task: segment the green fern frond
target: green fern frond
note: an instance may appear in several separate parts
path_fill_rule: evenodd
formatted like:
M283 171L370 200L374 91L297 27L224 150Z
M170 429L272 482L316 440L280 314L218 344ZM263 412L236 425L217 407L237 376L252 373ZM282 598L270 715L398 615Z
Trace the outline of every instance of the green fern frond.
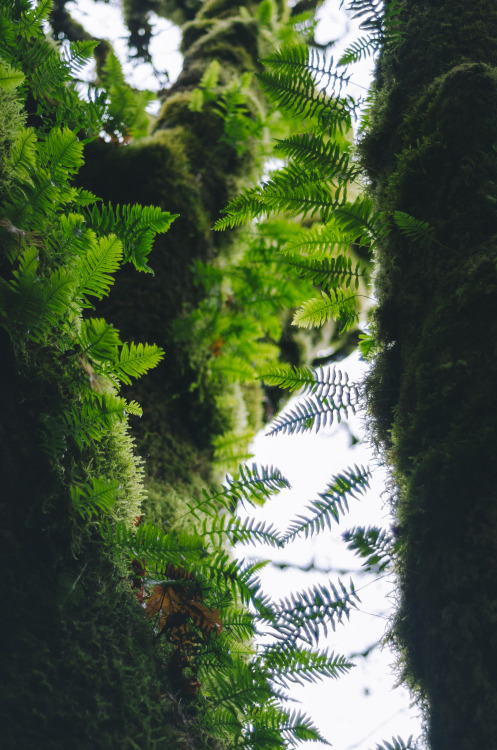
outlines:
M203 537L210 537L216 547L220 548L224 540L228 539L232 547L238 543L245 544L252 544L261 543L276 547L281 547L281 540L277 531L272 524L268 524L263 521L258 521L254 518L246 518L243 522L240 518L224 515L217 515L204 520L198 532Z
M336 395L338 397L313 395L300 400L293 409L286 410L271 423L271 429L265 434L272 436L282 433L287 434L302 433L313 429L317 432L322 428L333 424L335 417L339 423L343 416L348 417L349 412L355 414L357 406L357 393L352 390L345 389Z
M356 236L354 232L345 230L341 225L334 221L332 216L332 220L325 224L319 224L314 227L296 233L294 237L280 248L279 252L286 256L309 256L326 257L330 255L332 251L338 252L345 251L355 240Z
M216 221L213 227L214 230L219 231L229 228L234 228L242 224L247 222L254 217L264 213L259 200L260 191L259 187L247 188L240 192L235 198L231 200L223 211L226 215Z
M254 615L247 610L241 610L234 608L223 609L222 619L223 625L223 631L228 633L238 640L248 640L254 636L256 631Z
M124 399L109 393L100 395L95 394L90 401L84 401L79 407L74 406L63 414L63 421L65 428L65 437L73 439L80 449L94 441L99 442L115 421L122 421L126 413L126 403Z
M298 515L289 528L284 537L284 543L289 542L302 533L307 537L321 532L332 527L332 521L339 523L340 514L344 515L348 510L348 498L358 499L368 489L371 476L370 470L363 467L355 466L335 476L323 492L319 494L319 499L308 505L303 515Z
M357 108L357 103L349 96L342 98L333 98L324 91L317 91L313 77L309 73L301 77L263 71L257 75L263 92L271 99L275 100L281 108L287 111L294 116L309 120L315 119L332 134L338 131L342 133L348 131L351 126L351 119Z
M291 646L276 643L263 647L260 657L261 667L269 676L272 681L284 687L289 687L289 683L296 683L302 685L306 682L313 683L319 679L328 678L337 678L353 668L354 664L342 656L327 651L315 651L305 647Z
M116 234L123 244L125 262L133 262L138 271L153 272L147 264L148 255L151 250L155 234L167 232L175 218L177 218L179 214L172 214L154 206L142 206L138 204L113 206L109 205L95 206L90 210L86 212L86 219L89 227L99 234Z
M164 353L157 345L126 343L122 345L119 355L119 359L115 359L112 365L112 372L118 379L127 384L131 384L131 377L135 378L139 378L150 369L156 367L158 363L162 360Z
M0 62L0 89L6 92L11 92L21 85L25 79L23 72L5 63Z
M353 203L347 203L338 207L334 213L333 219L339 227L348 234L354 236L355 242L362 246L372 245L376 241L387 231L386 223L378 212L374 211L372 201L368 198L361 196L356 199Z
M82 307L94 307L86 299L87 294L101 299L108 295L111 286L114 282L113 275L119 267L123 254L123 249L120 241L114 234L102 237L95 241L95 237L89 237L87 232L87 245L86 252L81 258L77 268L77 274L79 285L78 293L81 297Z
M418 242L422 242L428 245L434 241L434 228L427 222L416 218L404 212L398 211L394 211L393 216L394 223L401 231L408 238Z
M322 632L326 637L329 626L334 631L337 625L343 623L344 616L348 620L351 610L357 607L356 601L360 601L352 581L350 581L348 590L339 579L338 588L330 581L327 586L319 584L305 591L292 594L288 597L279 601L274 608L277 621L271 626L275 629L278 638L284 639L293 644L300 640L311 645L317 642Z
M19 133L16 140L13 145L7 163L14 173L23 178L28 177L31 169L35 166L37 157L37 140L35 132L33 128L23 128Z
M197 511L213 516L218 514L220 506L231 510L239 504L247 503L252 506L264 504L267 499L282 489L291 487L288 480L284 478L279 470L273 467L260 467L254 463L251 467L244 465L238 466L238 472L234 477L226 476L224 486L218 487L212 484L209 490L201 489L201 496L193 495L195 505L187 502L188 512L196 518L200 517Z
M48 134L44 142L41 142L39 146L39 155L40 165L49 170L52 179L58 182L64 182L73 177L79 170L84 163L83 154L83 145L77 138L76 134L67 128L61 130L54 128Z
M281 365L259 372L259 376L269 385L286 388L293 392L302 388L302 395L310 394L325 397L331 396L341 400L346 399L349 404L357 404L360 396L358 385L349 382L349 375L335 367L315 368L303 366L299 367L294 367L290 365Z
M298 273L301 278L310 280L314 285L323 287L326 289L335 289L342 285L348 288L353 284L356 290L359 287L360 279L365 277L367 273L366 267L360 262L356 262L355 267L350 256L345 254L341 254L335 257L319 259L294 259L290 257L286 258L285 262L290 268Z
M18 33L27 39L38 36L41 23L47 19L52 8L53 0L39 0L36 6L32 7L28 10L23 10L18 21Z
M117 357L118 347L121 343L119 336L119 332L111 325L101 318L82 319L79 341L83 355L88 356L92 361L97 360L101 362L107 362L114 361Z
M372 56L378 51L381 45L381 39L376 35L370 35L361 37L353 42L344 52L336 64L339 66L344 66L355 63Z
M71 500L74 507L82 517L89 516L102 512L108 513L112 508L116 501L117 494L120 488L118 480L110 482L102 478L93 477L90 485L81 486L77 484L70 487Z
M211 371L218 374L227 380L231 382L249 383L254 381L254 366L244 359L229 352L225 353L223 352L217 357L212 359L210 365Z
M99 42L96 40L78 40L70 42L69 48L66 46L62 49L61 58L70 71L73 77L80 73L86 65L92 58L93 53Z
M356 179L360 173L358 166L353 161L352 155L348 152L343 150L342 145L332 140L326 141L321 134L313 132L302 134L296 134L286 139L276 141L275 152L284 154L288 158L293 159L300 167L317 171L329 180L336 176L341 182L350 182Z
M187 554L191 565L206 552L202 538L197 533L176 532L166 533L159 527L145 523L131 529L127 523L120 522L116 524L107 523L102 526L102 533L105 541L115 551L125 553L133 557L145 558L147 562L147 569L153 566L157 569L170 563L182 565Z
M249 446L254 436L253 430L244 430L242 431L229 431L217 436L212 439L212 444L214 448L214 463L221 466L225 466L229 471L232 468L237 468L240 463L245 462L254 456L249 450Z
M376 527L355 527L343 533L343 538L347 545L348 549L352 550L358 557L364 560L363 565L366 570L373 570L378 572L382 572L391 566L395 555L399 548L400 543L390 531Z
M261 62L268 68L279 73L297 80L302 77L310 76L316 86L326 88L333 84L337 86L339 91L349 83L351 76L343 72L338 72L333 66L333 58L321 54L314 48L304 44L292 44L291 46L287 45L263 58Z
M313 723L311 719L298 710L290 711L285 710L273 700L266 702L254 710L250 716L249 728L240 746L244 748L276 748L295 747L295 742L312 741L318 741L324 744L330 744L320 733Z
M335 319L339 325L340 331L343 332L348 330L358 321L358 314L356 308L356 296L352 293L338 289L336 290L330 290L329 294L322 292L320 297L311 299L305 302L295 313L292 321L294 325L305 328L320 327L331 318Z

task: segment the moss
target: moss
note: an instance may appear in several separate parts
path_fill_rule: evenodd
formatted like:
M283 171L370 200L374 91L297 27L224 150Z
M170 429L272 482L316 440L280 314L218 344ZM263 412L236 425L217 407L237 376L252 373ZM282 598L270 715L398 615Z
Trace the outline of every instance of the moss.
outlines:
M7 93L2 89L0 89L0 198L3 198L7 194L11 181L11 171L8 162L9 155L12 147L20 130L24 124L24 118L21 103L16 99L15 95Z
M497 173L497 161L494 146L497 138L496 9L487 2L470 5L459 3L417 3L405 11L405 36L395 55L385 52L379 66L379 91L372 118L372 130L361 145L377 206L388 213L399 210L430 223L437 241L413 241L394 228L379 246L377 284L379 304L375 324L381 349L368 382L369 402L377 441L389 459L397 486L395 501L402 543L400 562L402 600L394 631L403 653L405 680L419 690L429 718L429 740L433 749L489 747L497 744L495 662L497 587L491 571L497 559L496 471L497 427L490 411L496 377L497 292L496 255L497 217L492 197ZM488 29L482 30L482 18L488 19Z

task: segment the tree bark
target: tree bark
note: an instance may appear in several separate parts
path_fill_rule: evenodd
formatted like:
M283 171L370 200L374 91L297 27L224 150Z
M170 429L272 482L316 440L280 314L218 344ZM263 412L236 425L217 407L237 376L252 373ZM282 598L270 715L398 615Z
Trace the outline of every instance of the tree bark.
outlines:
M401 650L404 678L417 691L427 710L429 743L433 750L470 750L497 747L497 470L496 466L497 428L495 409L497 306L495 182L497 178L497 6L488 0L442 2L415 0L401 3L402 39L384 47L377 69L371 128L361 147L378 209L391 217L396 210L431 224L434 238L410 239L395 227L378 247L377 314L378 356L367 386L373 433L392 467L394 498L402 547L399 565L402 598L393 631Z

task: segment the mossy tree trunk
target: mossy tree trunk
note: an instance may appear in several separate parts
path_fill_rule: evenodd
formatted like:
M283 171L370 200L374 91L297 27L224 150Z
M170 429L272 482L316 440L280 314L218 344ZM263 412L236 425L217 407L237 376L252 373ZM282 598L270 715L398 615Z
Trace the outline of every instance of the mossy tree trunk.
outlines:
M237 233L213 233L211 228L230 198L244 185L259 178L261 169L260 140L251 136L239 150L227 141L223 120L216 111L216 102L207 103L201 111L191 111L192 93L198 87L203 74L214 59L220 64L219 88L226 88L247 73L255 73L260 65L258 61L271 47L268 39L277 42L274 33L281 20L275 15L266 26L258 18L259 3L241 3L230 0L217 0L184 8L181 4L154 5L153 9L183 23L181 50L184 56L183 69L177 81L165 93L152 135L119 147L100 140L90 144L86 152L86 163L79 176L85 186L112 203L135 203L159 205L166 210L180 215L167 235L157 240L150 260L155 275L138 275L130 266L120 272L104 314L129 339L154 342L165 349L165 361L132 393L144 408L144 416L136 428L139 439L139 450L148 457L149 472L157 479L175 482L186 451L194 463L194 469L207 477L206 469L212 436L230 428L218 410L219 394L214 384L203 382L202 368L210 352L192 352L193 341L179 341L173 330L174 321L198 303L200 291L195 287L191 264L196 260L207 262L222 253L228 256L236 249ZM128 3L125 10L136 38L140 38L139 30L145 30L147 5ZM255 80L247 106L251 120L266 110Z
M497 469L497 422L495 408L497 317L497 215L495 197L497 171L497 6L489 0L439 2L434 0L414 0L402 3L403 38L396 46L384 49L377 69L376 94L371 130L363 143L363 156L380 211L401 211L432 225L434 238L411 239L394 228L379 249L377 332L380 352L369 382L370 407L377 439L393 467L399 533L402 544L400 563L401 601L395 628L407 679L419 692L427 707L429 741L433 750L470 750L497 747Z

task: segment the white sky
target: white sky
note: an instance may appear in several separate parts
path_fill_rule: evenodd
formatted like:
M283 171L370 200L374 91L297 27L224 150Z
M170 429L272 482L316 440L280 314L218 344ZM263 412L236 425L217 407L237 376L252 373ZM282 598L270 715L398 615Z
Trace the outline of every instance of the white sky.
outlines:
M410 735L418 736L421 731L416 709L410 707L409 696L403 688L394 688L395 678L392 667L396 657L385 647L376 650L366 659L356 658L357 667L350 673L337 680L326 680L292 690L292 696L302 701L302 707L313 719L322 733L337 750L372 750L379 743L398 735L407 740ZM351 448L351 434L363 436L363 428L359 416L349 421L349 428L343 423L317 434L269 438L259 434L254 443L255 459L259 465L276 465L292 484L292 491L284 491L257 512L257 516L285 529L289 521L323 490L334 474L354 464L375 465L374 459L363 442ZM388 511L382 499L384 476L380 468L375 466L371 491L360 502L350 501L350 512L336 528L336 533L323 533L312 540L294 542L288 549L276 553L266 547L260 550L260 555L304 566L312 561L321 568L359 568L360 564L347 549L341 538L342 531L356 525L389 525ZM388 579L374 582L371 576L355 575L354 580L362 602L349 622L318 645L345 655L360 652L380 639L385 633L394 602L394 582ZM111 0L108 5L95 4L90 0L78 0L67 4L68 9L94 36L110 38L118 55L125 61L126 30L123 24L118 0ZM181 70L182 59L179 52L180 32L168 21L152 16L154 35L151 49L156 70L167 71L172 82ZM269 566L261 575L265 592L278 599L289 592L308 588L318 582L335 581L338 575L311 574L289 569L282 570ZM339 9L339 0L328 0L320 10L317 40L322 43L341 38L334 51L334 59L359 33ZM151 65L132 66L125 62L124 69L129 81L137 87L157 90L164 82L158 83ZM365 94L371 79L371 61L366 61L354 66L352 96ZM349 372L352 380L360 380L365 367L357 355L353 355L338 367ZM326 747L320 743L306 743L307 747L319 750ZM350 575L341 576L346 584Z

